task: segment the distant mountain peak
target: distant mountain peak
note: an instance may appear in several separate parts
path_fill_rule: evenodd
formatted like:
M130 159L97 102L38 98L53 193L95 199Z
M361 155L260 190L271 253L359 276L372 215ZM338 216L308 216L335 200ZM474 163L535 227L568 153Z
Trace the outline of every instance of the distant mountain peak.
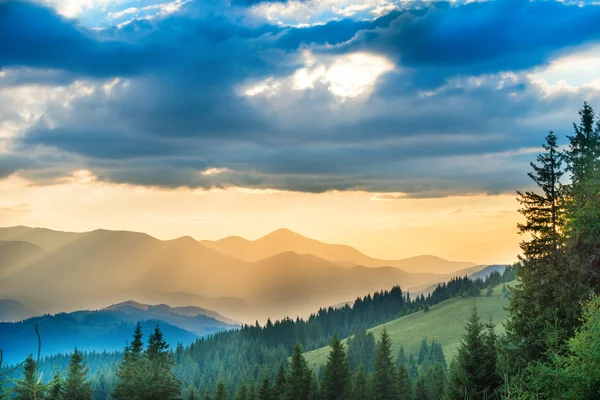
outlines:
M147 311L149 308L149 306L132 300L128 300L128 301L123 302L112 305L108 307L103 308L103 310L117 310L126 307L131 307L140 310Z
M294 238L301 239L314 240L302 235L287 228L280 228L260 238L259 240L270 238L290 239Z

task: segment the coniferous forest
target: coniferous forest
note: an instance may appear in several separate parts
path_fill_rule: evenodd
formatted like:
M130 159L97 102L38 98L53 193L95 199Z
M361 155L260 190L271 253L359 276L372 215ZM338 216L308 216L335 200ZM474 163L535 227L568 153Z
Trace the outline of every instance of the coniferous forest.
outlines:
M517 227L523 238L519 263L502 273L492 273L486 280L457 278L438 286L429 293L412 297L398 286L356 299L352 305L322 309L306 319L286 319L242 326L239 330L219 333L199 340L189 346L168 346L158 325L152 332L143 332L139 323L122 353L82 353L74 349L72 354L41 358L33 355L17 365L2 365L0 398L29 399L106 399L325 400L552 399L597 399L600 395L600 179L600 121L589 104L584 103L572 133L565 138L566 145L551 131L544 139L543 150L531 164L532 190L517 193L523 220ZM368 329L407 315L428 312L431 307L457 297L474 298L469 320L455 322L464 326L463 336L454 358L446 360L442 346L438 341L426 339L435 332L424 332L418 353L392 352L392 339L386 330L376 337ZM494 325L478 312L476 298L514 279L504 333L498 334ZM330 350L323 368L310 368L303 353L328 345Z

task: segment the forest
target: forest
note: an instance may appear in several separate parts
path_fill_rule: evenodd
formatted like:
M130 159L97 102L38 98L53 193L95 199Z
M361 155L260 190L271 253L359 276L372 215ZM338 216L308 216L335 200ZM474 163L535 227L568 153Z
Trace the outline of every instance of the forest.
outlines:
M440 285L427 295L411 296L398 287L356 299L352 306L322 309L305 320L300 318L244 326L239 330L220 333L198 340L189 346L168 347L158 326L151 332L143 332L139 324L122 353L74 353L41 359L30 356L22 364L2 367L0 398L32 399L141 399L282 400L343 400L534 399L596 399L600 392L600 273L600 122L589 104L584 103L566 146L560 146L553 131L545 137L542 153L532 162L529 174L535 189L517 192L523 221L517 227L523 238L519 262L503 274L493 273L485 281L457 278ZM485 291L514 278L504 334L497 334L493 325L478 313L475 300L469 321L455 321L464 325L464 335L454 360L446 360L440 344L424 333L418 354L409 354L403 349L393 355L387 331L375 338L369 328L408 314L428 311L430 307L457 296L477 299ZM328 344L331 348L325 367L312 371L302 353Z

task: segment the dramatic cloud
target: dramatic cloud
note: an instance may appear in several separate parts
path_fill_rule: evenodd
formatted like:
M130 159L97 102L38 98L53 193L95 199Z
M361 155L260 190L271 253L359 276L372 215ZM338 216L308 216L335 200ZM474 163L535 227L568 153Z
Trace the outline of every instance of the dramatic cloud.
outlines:
M105 20L114 20L114 25L97 28L35 3L9 1L0 4L0 178L17 173L44 184L86 168L99 180L165 187L240 187L315 192L350 189L392 193L382 199L508 192L526 184L525 168L547 130L566 134L581 102L600 100L600 75L593 49L600 43L600 6L553 1L429 2L403 3L372 1L367 2L333 1L280 2L199 0L189 1L106 4L92 6L106 10ZM311 11L310 25L290 26L280 22L299 7ZM577 65L585 70L585 82L575 79L566 65ZM259 17L268 7L272 23Z

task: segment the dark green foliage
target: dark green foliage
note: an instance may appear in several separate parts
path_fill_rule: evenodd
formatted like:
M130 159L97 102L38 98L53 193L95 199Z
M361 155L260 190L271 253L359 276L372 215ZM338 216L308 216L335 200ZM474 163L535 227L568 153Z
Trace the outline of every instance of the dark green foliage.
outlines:
M398 386L398 399L411 399L413 396L413 383L405 363L402 363L398 368L397 378Z
M309 400L324 400L324 395L322 391L317 378L315 374L311 372L310 377L310 383Z
M302 354L302 348L299 343L294 346L294 349L286 377L286 385L284 395L284 400L308 400L310 394L312 374Z
M175 363L172 355L169 351L169 346L165 341L162 333L157 325L154 331L149 337L148 346L145 354L146 358L150 381L148 389L154 399L166 400L179 398L180 388L181 384L174 374L173 369Z
M63 386L63 378L58 369L56 369L55 373L52 380L53 384L52 388L48 391L47 400L62 400L63 398L62 394Z
M414 396L414 400L428 400L427 392L426 387L425 377L420 377L417 381L415 385Z
M199 400L201 399L200 395L197 390L197 389L191 386L186 390L186 393L184 397L185 400Z
M367 371L371 371L375 354L376 346L375 339L372 333L367 331L365 328L359 328L354 334L353 336L348 339L348 357L351 370L356 370L360 365Z
M533 170L528 176L539 186L539 192L518 192L521 207L520 212L526 218L526 222L518 225L519 231L528 237L520 244L523 251L522 264L517 271L519 282L515 288L509 310L509 321L507 325L507 332L514 342L523 341L519 351L525 354L527 358L534 358L542 353L540 334L544 328L546 322L557 309L564 309L560 313L564 316L570 312L561 305L563 298L559 282L566 278L564 274L563 240L561 235L564 229L564 192L560 184L560 179L563 174L556 136L552 132L547 135L544 147L545 152L539 155L537 159L538 164L530 163Z
M350 399L353 400L369 400L372 398L371 389L369 383L368 377L365 372L363 367L361 365L354 373L352 380L352 387Z
M275 399L274 395L274 391L269 378L268 376L265 376L258 390L258 400L273 400Z
M396 398L397 394L395 367L392 357L391 348L391 340L386 330L384 330L378 343L377 352L374 363L373 384L373 398L376 400L386 400Z
M212 400L212 398L207 388L205 391L205 392L203 400Z
M248 389L246 385L246 383L242 383L240 387L234 397L234 400L248 400Z
M23 377L18 383L14 389L14 400L32 400L38 397L43 398L44 393L35 393L35 389L37 381L37 377L36 375L37 371L36 362L31 355L26 360L23 369Z
M286 377L284 364L282 363L277 373L276 380L275 378L274 393L274 399L277 400L282 400L283 398L285 387L285 383Z
M324 370L323 389L326 400L347 400L350 390L350 373L349 362L346 353L342 344L336 335L334 335L331 342L331 350Z
M495 364L488 362L488 358L496 354L495 342L488 338L483 325L480 320L475 306L473 306L472 313L466 327L466 332L459 348L456 358L451 365L446 390L446 399L458 400L466 398L473 399L491 398L497 386L497 372Z
M406 365L408 362L408 358L406 354L406 352L403 346L401 346L397 357L396 364L400 366L401 365Z
M180 382L175 376L173 370L175 363L161 332L157 325L149 338L147 348L144 352L142 339L143 335L139 322L135 329L132 343L125 348L124 355L117 374L118 382L111 395L117 400L134 399L146 400L180 399Z
M429 365L422 375L424 376L427 399L432 400L437 400L442 399L445 389L445 381L446 379L444 367L439 363Z
M62 395L65 399L74 400L89 400L93 399L94 392L92 388L92 382L88 379L89 370L84 361L81 353L76 348L71 356L71 360L67 369L67 375L62 390Z
M224 381L220 381L217 385L216 391L215 393L214 400L228 400L228 396L227 391L223 382Z

